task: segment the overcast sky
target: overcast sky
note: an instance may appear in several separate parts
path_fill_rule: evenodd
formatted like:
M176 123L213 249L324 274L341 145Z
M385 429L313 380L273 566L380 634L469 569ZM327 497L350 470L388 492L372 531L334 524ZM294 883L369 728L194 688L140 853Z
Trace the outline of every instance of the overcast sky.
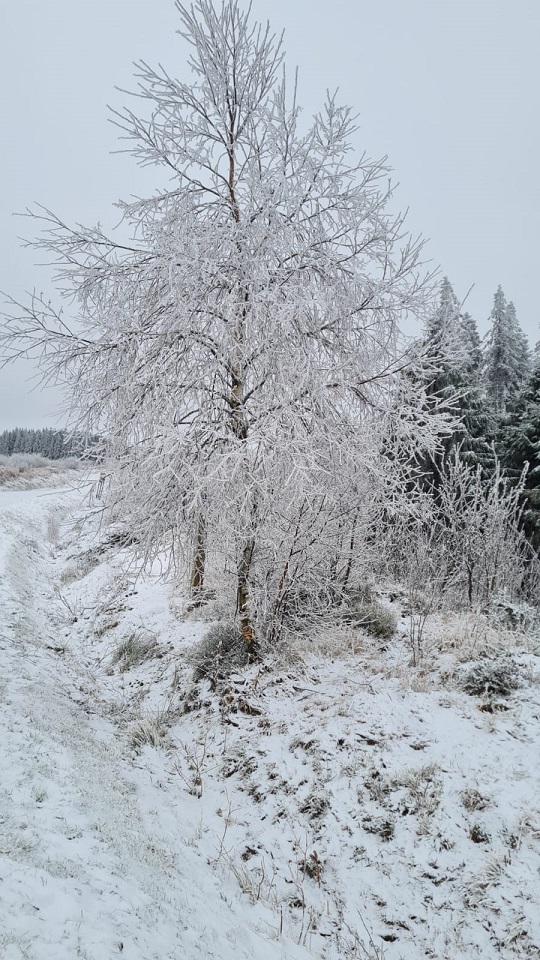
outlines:
M269 22L278 33L284 28L288 67L300 69L300 102L309 115L319 107L327 88L339 87L341 99L359 112L358 151L388 156L399 185L395 207L409 208L409 229L428 238L427 255L450 278L460 300L474 283L466 304L484 333L497 284L515 302L520 322L534 344L540 337L536 284L540 261L540 191L538 174L540 147L540 0L253 0L253 15ZM120 197L152 192L156 176L137 167L129 156L111 153L118 147L115 129L108 123L107 104L119 107L126 99L114 86L132 87L132 61L142 58L154 65L159 61L180 78L188 79L184 46L174 32L179 21L172 0L20 0L3 6L0 42L2 109L0 164L0 289L17 296L34 287L49 290L47 269L34 266L35 253L21 249L19 238L29 226L11 215L37 200L73 222L114 224L113 202ZM0 372L0 427L55 425L56 394L30 392L32 371L27 363Z

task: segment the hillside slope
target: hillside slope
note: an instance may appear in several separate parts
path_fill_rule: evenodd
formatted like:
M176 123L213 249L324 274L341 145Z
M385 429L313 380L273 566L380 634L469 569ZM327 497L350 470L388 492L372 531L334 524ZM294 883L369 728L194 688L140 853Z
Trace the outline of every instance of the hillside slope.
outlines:
M239 673L216 685L193 681L193 649L209 626L186 611L181 598L155 575L134 579L121 537L99 528L98 516L85 518L80 495L68 490L0 493L1 554L0 569L2 676L0 683L0 959L5 960L108 960L120 955L135 960L358 958L466 960L539 956L540 944L538 893L540 886L540 699L538 641L457 617L433 619L427 630L424 657L419 667L411 667L405 618L395 638L383 644L347 627L306 640L290 655ZM497 696L465 693L463 679L475 664L493 663L514 680L515 690Z

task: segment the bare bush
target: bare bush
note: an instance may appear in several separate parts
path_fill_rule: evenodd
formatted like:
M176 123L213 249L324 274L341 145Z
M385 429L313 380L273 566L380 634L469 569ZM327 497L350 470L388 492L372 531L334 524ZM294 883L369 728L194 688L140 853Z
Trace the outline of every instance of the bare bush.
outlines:
M250 655L243 641L241 631L238 625L233 622L219 622L210 628L198 645L192 655L192 660L194 664L194 679L199 680L207 678L214 682L220 678L226 677L233 672L247 666L251 661Z
M154 636L133 632L123 639L114 651L111 658L113 666L118 664L121 672L127 671L147 660L157 657L161 652L159 644Z
M160 716L142 718L131 725L129 733L129 742L132 748L138 752L145 746L160 747L166 745L168 732L167 727Z
M442 484L439 489L440 509L441 568L444 572L447 590L453 592L459 600L465 599L469 606L485 604L498 596L518 597L531 589L531 577L537 569L537 561L520 527L520 502L522 483L511 488L503 478L498 463L492 478L486 483L480 468L474 469L466 465L457 452L447 462Z
M375 600L367 601L350 599L344 616L346 621L354 626L361 627L374 637L380 639L388 639L395 634L397 626L397 617L394 611L380 602Z
M444 461L436 489L424 490L418 520L406 516L394 518L386 533L386 550L389 573L406 584L407 597L405 611L410 617L409 635L413 664L417 665L424 657L427 621L444 611L468 609L478 616L492 610L498 618L501 611L508 610L507 620L517 629L528 629L537 621L524 601L537 597L540 568L538 561L520 526L520 485L509 487L497 464L493 475L486 480L480 469L465 464L457 451ZM421 476L415 482L422 484Z
M489 800L480 791L475 788L469 788L461 793L461 800L464 807L467 811L473 811L482 810L489 806Z

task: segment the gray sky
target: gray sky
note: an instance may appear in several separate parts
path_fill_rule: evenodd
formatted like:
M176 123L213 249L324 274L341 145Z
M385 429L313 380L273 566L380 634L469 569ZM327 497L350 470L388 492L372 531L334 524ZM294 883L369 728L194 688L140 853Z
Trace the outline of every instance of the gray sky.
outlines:
M358 151L388 156L399 185L395 208L409 208L409 229L428 238L427 255L450 278L460 300L474 284L466 304L483 333L498 283L516 304L519 320L533 343L540 338L540 316L535 289L539 260L540 192L538 174L540 147L540 0L332 0L252 0L256 19L269 19L277 33L284 28L288 67L300 69L299 101L309 115L319 107L327 88L339 87L341 99L359 112ZM143 57L153 65L160 61L173 73L187 80L183 45L174 32L178 22L173 0L21 0L4 6L0 39L0 65L3 106L0 160L0 203L1 231L0 288L18 297L31 288L50 290L47 268L34 266L35 253L21 249L19 238L29 226L10 215L37 201L73 222L114 224L113 202L118 198L151 192L156 178L151 171L141 171L130 157L111 153L119 146L114 128L108 123L107 104L119 106L126 100L114 87L132 88L132 61ZM28 363L0 372L0 427L55 425L56 393L30 392L33 371Z

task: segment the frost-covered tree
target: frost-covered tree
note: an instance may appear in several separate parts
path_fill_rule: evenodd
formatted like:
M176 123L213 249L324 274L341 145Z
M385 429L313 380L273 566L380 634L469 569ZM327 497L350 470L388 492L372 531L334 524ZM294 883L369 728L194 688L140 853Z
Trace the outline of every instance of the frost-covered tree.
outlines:
M437 487L425 490L421 506L413 520L405 515L398 516L394 525L388 527L386 553L390 562L389 573L407 585L410 596L418 610L454 609L463 605L483 607L497 597L537 599L539 571L537 560L521 526L521 501L523 490L523 475L510 482L495 458L493 470L487 477L480 465L467 464L461 457L459 448L454 448L442 461Z
M441 284L439 304L426 325L425 347L434 357L435 372L429 370L426 375L428 396L436 399L454 418L453 428L443 440L438 450L428 458L424 458L423 465L429 483L439 484L445 461L449 454L459 448L462 459L470 465L479 465L489 471L493 465L493 452L491 446L491 426L485 394L480 375L482 358L481 343L476 324L470 314L461 312L461 306L449 280L446 276Z
M507 303L503 290L499 285L494 298L493 308L490 317L491 327L487 336L485 348L484 373L488 395L491 401L494 418L503 417L510 402L517 394L529 375L530 369L530 354L527 339L518 322L513 302Z
M524 385L531 372L531 352L528 339L518 321L515 306L513 302L509 301L507 308L507 317L509 329L511 330L514 338L514 348L515 366L517 374L517 378L520 389Z
M471 377L477 377L482 365L482 348L481 341L476 322L472 316L466 311L460 318L460 331L463 338L463 343L466 359L466 368Z
M73 457L84 457L88 459L95 459L95 454L99 441L98 436L85 436L74 434L68 434L63 430L56 430L48 428L33 430L22 428L0 432L0 455L10 455L19 453L38 454L51 460Z
M413 361L399 334L403 320L424 316L431 291L421 263L421 244L405 234L403 217L389 212L392 192L385 163L351 155L354 117L331 96L310 123L302 123L295 88L287 94L281 42L229 0L218 9L210 0L200 0L190 9L177 2L182 37L190 46L191 84L141 62L138 67L137 109L116 112L116 121L139 163L161 167L171 178L169 187L146 199L122 204L124 240L111 239L99 228L70 227L48 210L39 214L45 232L37 244L57 259L59 283L74 303L73 320L36 297L27 305L13 304L4 332L4 354L39 353L45 377L62 379L71 393L72 421L85 431L96 430L106 437L111 473L110 504L136 528L142 554L148 561L166 546L177 569L192 569L192 586L200 591L209 562L235 577L237 613L244 641L251 651L264 628L273 636L302 589L320 594L350 576L351 565L367 555L383 505L396 510L412 451L433 446L443 421L431 415L417 379L402 377ZM392 460L380 455L391 436Z
M498 595L517 596L530 590L531 584L526 583L526 570L532 559L532 553L520 529L520 498L522 487L521 480L513 487L506 481L497 462L491 477L486 481L479 466L474 468L463 462L457 450L447 459L443 481L439 490L439 534L438 541L440 570L444 571L445 589L454 594L457 599L465 597L470 606L486 603Z
M439 338L445 346L445 353L449 359L454 358L457 363L461 356L462 349L460 323L460 303L447 276L445 276L440 285L439 303L436 309L428 320L426 327L427 337L431 340Z
M526 385L514 400L500 431L498 447L503 466L512 483L517 485L525 469L523 493L523 524L529 538L537 550L540 546L540 357L536 357L532 373Z

